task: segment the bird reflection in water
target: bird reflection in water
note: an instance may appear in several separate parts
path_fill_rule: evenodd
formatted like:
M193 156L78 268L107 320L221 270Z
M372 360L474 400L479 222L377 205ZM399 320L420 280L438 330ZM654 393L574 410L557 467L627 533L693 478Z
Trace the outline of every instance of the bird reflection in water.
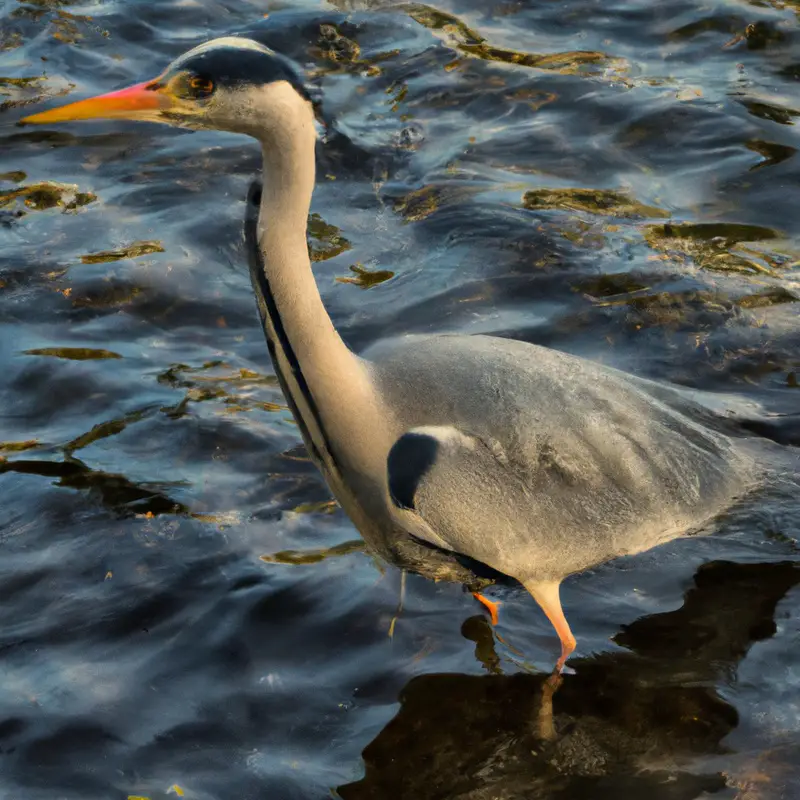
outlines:
M475 616L465 623L463 633L476 642L476 656L491 675L429 674L413 678L400 693L400 711L364 750L365 777L337 789L342 800L388 800L413 797L417 800L513 800L524 798L646 798L650 800L686 800L725 790L729 783L718 765L694 770L691 764L726 753L722 740L738 726L738 713L714 686L737 666L752 644L775 634L774 609L790 589L800 583L800 563L740 564L718 561L700 567L680 609L638 619L614 637L628 652L607 652L571 661L576 673L565 677L554 695L552 677L525 674L501 675L488 622Z

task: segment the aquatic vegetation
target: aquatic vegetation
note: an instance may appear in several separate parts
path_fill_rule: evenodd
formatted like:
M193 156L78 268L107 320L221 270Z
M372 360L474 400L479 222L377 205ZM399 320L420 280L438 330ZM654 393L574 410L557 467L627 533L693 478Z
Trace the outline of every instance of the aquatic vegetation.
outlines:
M38 440L26 440L28 441L14 442L0 442L0 454L5 453L13 453L22 452L34 449L36 449L40 444Z
M24 40L21 34L17 31L12 31L0 30L0 52L12 50L22 46Z
M742 98L739 102L745 107L750 114L756 117L783 125L794 125L793 121L795 117L800 116L800 111L793 108L783 106L774 101L768 102L761 98L757 99L751 98Z
M75 85L61 79L44 74L39 76L0 77L0 113L37 104L45 100L62 97L70 93Z
M362 57L361 47L356 41L342 33L337 25L329 23L322 23L319 28L319 34L316 44L312 49L312 53L318 60L325 62L325 66L316 68L315 74L328 74L338 72L357 72L364 77L376 77L383 74L378 62L399 54L397 50L379 54L375 54L368 59Z
M13 211L18 216L22 216L31 211L44 211L59 207L64 212L75 211L97 200L97 195L91 192L83 192L75 185L63 184L50 181L43 181L9 189L0 190L0 210L7 211ZM5 173L0 179L11 180L17 182L25 179L25 172L18 172Z
M646 276L642 276L632 273L612 273L582 279L573 284L573 289L583 294L593 300L604 299L611 299L616 297L640 292L648 290L651 284L646 280Z
M765 20L760 20L748 24L742 33L741 33L725 46L731 46L743 40L749 50L761 50L776 44L780 44L786 41L786 34L772 23Z
M484 60L567 74L597 76L611 73L622 74L628 69L624 59L612 57L602 51L584 51L580 50L545 54L539 54L513 50L492 45L488 40L461 20L455 15L421 3L408 3L400 7L413 19L428 29L442 34L446 42L463 54Z
M797 148L787 145L753 139L746 142L745 146L749 149L763 156L763 160L752 166L749 171L754 171L762 168L775 166L793 157L797 152Z
M78 436L63 446L63 451L70 456L76 451L84 448L98 441L120 434L130 425L142 421L152 412L152 408L144 408L129 413L118 419L108 420L93 426L91 430Z
M485 190L486 187L469 186L452 183L451 184L431 185L424 186L396 199L394 203L394 210L403 217L406 222L418 222L424 220L442 207L463 201Z
M681 40L690 39L711 32L731 34L743 30L746 24L744 18L736 15L728 14L715 14L708 16L704 16L700 19L694 20L668 33L668 40Z
M317 513L328 514L334 513L339 507L338 503L334 500L325 500L323 501L318 501L302 503L294 507L291 511L297 514L313 514Z
M9 98L0 100L0 113L18 107L23 107L29 104L36 103L46 95L40 90L40 86L45 79L41 76L12 78L8 77L0 77L0 98Z
M305 565L317 563L329 558L347 555L365 550L364 540L351 540L331 547L304 551L292 550L281 551L273 554L261 555L260 560L269 563L274 563L288 565ZM330 513L326 509L325 513Z
M75 292L70 288L66 290L66 296L71 297L72 305L76 308L111 309L123 307L132 303L136 300L147 296L150 286L139 285L128 281L108 279L96 288L92 288Z
M343 236L339 228L325 221L318 213L314 212L309 216L308 225L309 253L312 262L324 261L335 257L351 249L352 245L348 239Z
M45 79L41 76L35 77L22 77L18 78L0 77L0 94L6 94L8 88L24 88L39 83Z
M336 282L353 284L363 289L367 289L391 279L396 274L392 271L388 270L370 270L359 264L355 264L348 267L353 274L352 276L341 276L336 278Z
M526 87L513 90L507 94L507 99L512 102L523 103L532 111L537 111L558 99L556 92Z
M601 307L625 306L624 324L627 329L637 331L655 328L675 332L680 331L693 333L699 330L707 330L713 325L719 325L724 320L732 318L736 313L732 302L725 294L702 290L688 290L675 292L666 291L651 293L638 292L625 296L603 299L594 304Z
M26 0L25 4L16 8L13 17L17 19L48 23L47 29L53 39L66 45L77 45L89 34L99 35L106 38L110 35L108 30L96 24L91 16L75 14L63 9L73 4L73 0Z
M571 242L576 247L599 250L607 246L607 233L616 233L620 227L611 221L600 224L595 220L585 219L585 215L616 220L669 218L670 213L663 209L641 203L628 192L599 189L577 188L544 188L528 191L523 195L522 202L523 207L532 211L560 211L573 212L569 215L553 215L549 218L543 216L543 227Z
M314 75L333 74L343 72L355 73L364 78L374 78L383 74L380 64L399 55L401 51L395 48L372 53L366 57L357 41L341 31L340 26L330 22L323 22L319 27L319 35L311 50L311 55L323 62L323 66L317 66L313 71Z
M430 186L413 191L395 202L395 210L403 216L407 222L420 221L436 211L439 207L443 190Z
M176 364L160 374L157 379L158 383L187 390L183 399L173 406L165 407L160 410L175 420L187 414L190 404L208 401L218 401L223 403L219 413L226 414L235 414L258 410L270 412L286 411L286 407L282 397L277 391L277 379L271 375L263 375L244 368L231 372L228 364L222 361L210 361L198 367L193 367L183 364ZM259 399L253 395L253 389L258 386L274 387L281 402L272 402Z
M763 259L758 252L744 247L742 243L757 243L781 238L779 231L761 226L722 222L718 223L671 223L647 226L644 231L645 241L655 250L675 259L690 260L700 268L716 271L749 274L773 274L772 265L762 263Z
M160 241L140 241L117 249L88 254L81 256L81 263L88 264L109 263L121 260L135 258L155 253L159 253L166 252Z
M625 192L597 189L539 189L526 192L522 201L524 207L533 210L557 209L583 212L605 216L633 218L661 218L670 216L669 212L659 208L642 204Z
M90 360L119 359L123 357L112 351L103 349L93 348L59 347L49 347L47 348L41 348L25 350L24 355L52 357L64 359L81 361Z
M800 297L794 294L782 286L775 286L750 294L743 295L735 299L735 303L740 307L750 309L767 307L800 301Z

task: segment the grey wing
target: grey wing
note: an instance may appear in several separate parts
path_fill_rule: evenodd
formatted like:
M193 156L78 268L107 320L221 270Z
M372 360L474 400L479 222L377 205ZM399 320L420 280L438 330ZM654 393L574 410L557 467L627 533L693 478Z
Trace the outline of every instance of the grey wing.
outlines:
M401 525L411 534L434 545L466 555L520 581L554 581L620 554L638 552L675 536L707 518L721 506L718 496L710 509L693 510L702 500L702 478L693 490L693 471L686 486L679 480L680 458L663 474L635 476L616 470L613 458L605 467L593 462L589 451L571 449L561 441L544 441L536 453L508 455L499 442L463 432L454 426L428 426L411 429L395 442L387 458L388 487ZM698 467L702 463L712 482L718 465L712 453L705 461L701 453L692 451Z
M389 492L402 523L414 535L435 545L468 556L516 578L527 571L524 567L531 548L526 511L530 506L529 494L524 484L509 466L503 449L497 442L487 441L450 426L427 426L413 429L402 435L391 448L387 460L387 475Z

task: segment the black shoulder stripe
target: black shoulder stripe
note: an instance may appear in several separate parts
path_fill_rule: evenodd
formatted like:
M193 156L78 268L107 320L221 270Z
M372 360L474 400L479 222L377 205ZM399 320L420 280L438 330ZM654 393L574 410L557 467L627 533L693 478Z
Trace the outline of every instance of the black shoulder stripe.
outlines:
M417 491L422 480L435 462L439 448L439 442L433 437L422 433L409 432L400 437L391 448L387 460L388 481L389 491L394 503L402 508L414 510Z

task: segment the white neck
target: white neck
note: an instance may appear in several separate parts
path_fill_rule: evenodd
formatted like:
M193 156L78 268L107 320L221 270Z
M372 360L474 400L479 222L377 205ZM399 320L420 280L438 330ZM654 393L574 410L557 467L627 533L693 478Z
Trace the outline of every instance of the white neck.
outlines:
M274 124L265 131L262 140L264 179L260 217L260 242L266 272L279 314L293 348L309 381L315 373L331 371L330 361L353 358L336 331L321 299L311 268L307 244L307 221L315 180L315 131L312 111L287 84L277 84L285 89L279 98L286 101L277 106L274 91L270 97L271 117L280 116L280 124Z
M268 98L262 96L260 104L268 102L269 119L265 119L259 137L263 145L264 181L259 222L259 240L267 279L279 319L315 404L324 422L325 431L335 452L337 443L346 443L350 453L338 454L362 466L364 459L353 432L360 416L373 408L371 387L365 366L344 344L324 307L311 267L307 243L307 221L315 180L315 129L312 108L287 83L277 83L265 88Z

